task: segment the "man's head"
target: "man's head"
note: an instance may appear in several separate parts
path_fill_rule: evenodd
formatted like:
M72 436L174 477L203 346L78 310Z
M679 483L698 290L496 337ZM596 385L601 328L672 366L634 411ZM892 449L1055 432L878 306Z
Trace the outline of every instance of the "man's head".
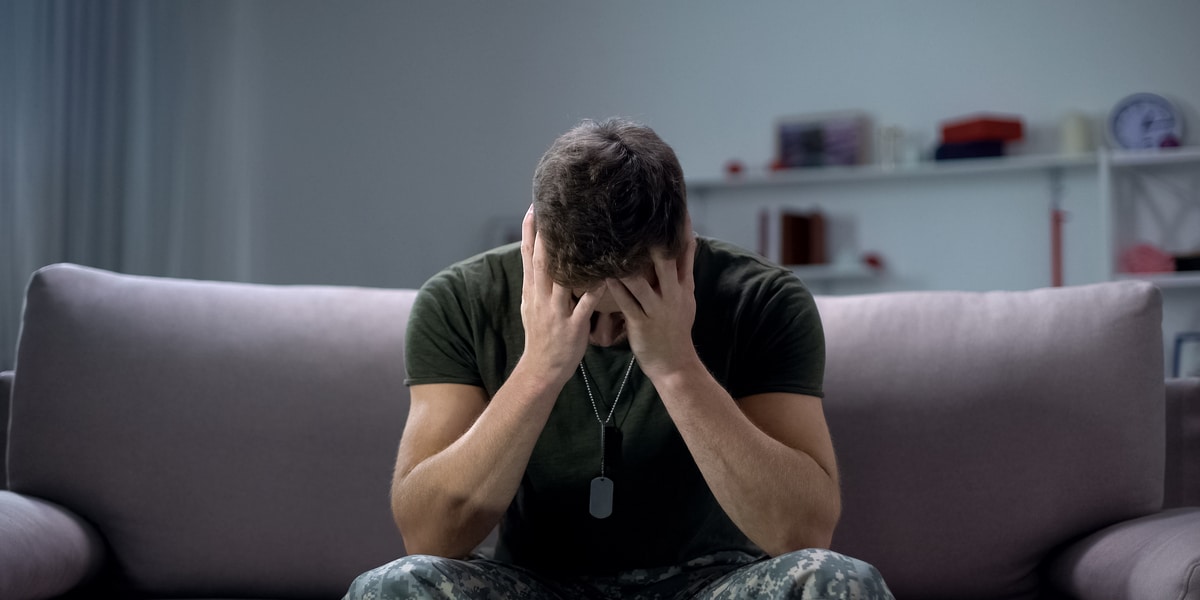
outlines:
M558 138L542 158L535 172L533 188L537 230L547 248L549 273L556 282L571 289L587 289L606 279L645 273L651 266L651 248L662 248L670 256L678 256L686 246L686 193L682 170L673 150L646 126L619 118L599 122L585 121Z

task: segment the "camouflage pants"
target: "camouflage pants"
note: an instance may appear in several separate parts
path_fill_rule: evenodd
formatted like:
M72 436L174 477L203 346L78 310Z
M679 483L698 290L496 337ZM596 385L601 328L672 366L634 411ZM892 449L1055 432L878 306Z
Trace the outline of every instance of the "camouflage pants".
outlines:
M692 598L711 600L739 599L868 600L893 600L892 596L878 571L867 563L827 550L807 549L764 560L741 552L724 552L692 560L683 566L636 570L609 577L581 577L550 579L513 565L484 559L456 560L420 555L408 556L363 574L354 581L344 600L473 599L483 600L544 599L662 600Z

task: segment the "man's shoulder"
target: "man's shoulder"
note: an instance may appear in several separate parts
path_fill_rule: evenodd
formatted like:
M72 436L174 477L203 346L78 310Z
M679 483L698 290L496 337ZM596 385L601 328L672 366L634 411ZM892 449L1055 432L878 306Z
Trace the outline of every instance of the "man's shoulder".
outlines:
M449 265L431 277L421 286L412 316L418 320L428 318L431 313L472 315L476 318L492 319L519 309L523 271L519 242L494 248Z
M519 282L522 272L522 266L519 241L485 251L447 266L430 278L422 287L426 289L448 289L460 292L467 291L475 292L495 289L502 283L515 279Z
M707 253L723 262L736 261L746 261L757 264L765 268L775 267L775 265L760 255L730 242L716 238L701 236L697 236L698 245L702 253Z
M775 263L756 253L731 243L713 238L702 237L698 239L700 251L697 257L697 284L704 280L709 286L735 294L748 291L748 286L779 285L805 287L792 271Z

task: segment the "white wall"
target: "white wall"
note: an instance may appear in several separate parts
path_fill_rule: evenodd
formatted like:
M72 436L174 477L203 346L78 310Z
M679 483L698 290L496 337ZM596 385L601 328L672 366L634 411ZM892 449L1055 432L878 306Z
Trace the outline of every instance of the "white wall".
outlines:
M1004 1L698 2L688 0L506 3L418 0L402 2L263 2L238 5L231 49L242 139L240 164L252 166L238 189L253 202L236 252L240 277L257 281L416 286L442 266L485 248L495 241L496 219L518 219L529 203L529 180L536 160L555 136L582 118L627 115L647 122L675 147L690 178L715 177L727 159L737 157L755 168L770 161L774 120L781 115L856 107L934 141L939 121L983 109L1021 114L1031 131L1023 152L1053 151L1058 121L1070 109L1101 116L1122 96L1139 90L1167 93L1189 107L1193 129L1200 128L1200 79L1193 70L1200 53L1200 3L1189 0ZM894 255L929 258L928 272L911 272L915 287L1030 287L1048 279L1044 236L1014 241L1015 254L992 253L969 279L944 278L938 257L988 251L1008 234L973 235L995 223L970 210L935 213L916 204L887 213L889 228L954 232L936 246L924 235L896 236ZM1083 239L1093 197L1077 185L1068 239ZM1045 211L1039 198L1032 213L1017 210L1017 230L1032 230ZM1068 263L1068 283L1089 280L1089 275Z

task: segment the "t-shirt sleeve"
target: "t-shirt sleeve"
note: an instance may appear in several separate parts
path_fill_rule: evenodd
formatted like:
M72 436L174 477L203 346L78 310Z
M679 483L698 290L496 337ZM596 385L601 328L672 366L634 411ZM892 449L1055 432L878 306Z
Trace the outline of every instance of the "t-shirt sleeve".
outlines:
M779 276L758 291L755 300L739 318L743 334L739 336L741 348L737 352L742 358L737 377L729 381L730 393L736 398L762 393L781 392L823 397L823 381L825 362L825 340L822 326L815 300L800 280L789 272Z
M483 383L476 357L470 324L472 318L469 295L462 277L449 269L433 277L419 290L410 313L406 333L405 363L407 376L405 382L408 386L435 383L456 383L483 387Z

